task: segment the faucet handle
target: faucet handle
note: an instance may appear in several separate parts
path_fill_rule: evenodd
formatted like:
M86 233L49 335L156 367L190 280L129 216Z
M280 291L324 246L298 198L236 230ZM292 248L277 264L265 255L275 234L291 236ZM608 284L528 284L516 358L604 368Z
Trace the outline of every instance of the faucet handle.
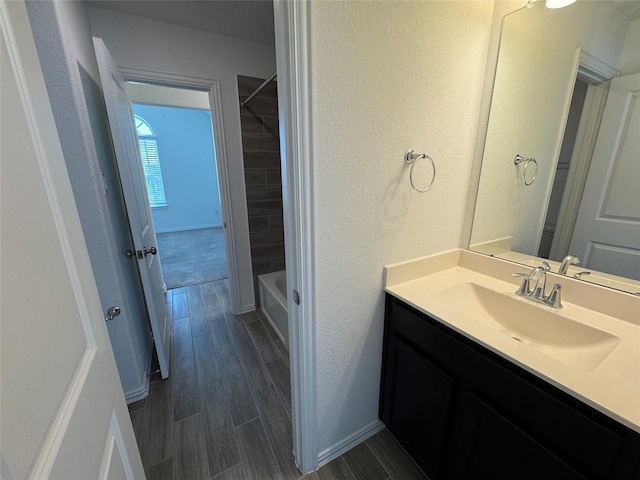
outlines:
M554 308L562 308L561 297L561 286L559 283L555 283L553 288L546 301L547 304Z
M511 277L524 277L521 285L515 293L520 296L527 296L531 294L530 285L530 275L525 273L515 272L517 273L511 273Z

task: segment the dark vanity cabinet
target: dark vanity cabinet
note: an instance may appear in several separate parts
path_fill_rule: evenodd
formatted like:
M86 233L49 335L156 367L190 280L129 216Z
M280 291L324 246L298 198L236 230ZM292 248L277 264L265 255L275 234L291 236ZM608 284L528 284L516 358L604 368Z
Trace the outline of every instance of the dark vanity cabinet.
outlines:
M380 418L431 480L452 479L506 480L575 479L640 479L640 435L518 366L387 294L380 410Z

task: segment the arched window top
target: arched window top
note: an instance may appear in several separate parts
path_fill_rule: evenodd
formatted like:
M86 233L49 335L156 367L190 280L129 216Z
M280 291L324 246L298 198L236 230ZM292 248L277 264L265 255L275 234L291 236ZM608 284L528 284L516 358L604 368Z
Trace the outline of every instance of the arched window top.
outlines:
M138 115L135 115L135 120L136 130L139 137L155 137L153 130L147 121Z

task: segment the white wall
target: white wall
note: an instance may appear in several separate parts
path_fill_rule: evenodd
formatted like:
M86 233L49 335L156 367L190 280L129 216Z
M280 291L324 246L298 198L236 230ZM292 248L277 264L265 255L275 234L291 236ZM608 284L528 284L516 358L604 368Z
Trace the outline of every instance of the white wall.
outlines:
M264 78L275 72L275 48L227 37L97 8L88 7L92 34L103 39L119 67L130 68L221 81L222 113L224 121L224 138L226 146L231 196L231 206L236 239L241 302L243 308L250 308L255 302L251 264L241 138L240 117L236 74Z
M547 205L561 144L565 121L575 80L576 51L579 46L592 55L618 69L629 23L615 9L605 2L579 2L560 10L547 10L542 2L537 2L532 9L523 9L510 15L505 23L486 143L471 243L478 243L511 235L515 236L513 250L535 255L542 232ZM525 187L522 180L523 164L516 168L512 161L517 153L535 157L539 165L538 175L532 186Z
M321 452L377 420L383 329L383 303L382 274L384 265L460 246L461 242L492 17L493 2L315 2L311 4L311 39L313 144L317 298L316 303L318 419L318 445ZM437 181L427 194L412 192L402 154L409 148L432 155L438 168Z
M146 372L149 356L150 340L147 317L135 263L123 256L124 249L131 247L130 235L113 154L94 52L92 45L86 8L83 2L44 2L35 1L26 3L59 135L103 309L117 304L123 311L117 319L108 323L108 329L123 389L128 398L144 395L146 391Z
M629 24L625 45L622 55L622 58L620 63L621 75L626 75L640 72L640 19L637 19Z
M176 88L150 84L126 83L126 89L128 98L133 103L185 108L210 110L209 99L207 92L180 88Z

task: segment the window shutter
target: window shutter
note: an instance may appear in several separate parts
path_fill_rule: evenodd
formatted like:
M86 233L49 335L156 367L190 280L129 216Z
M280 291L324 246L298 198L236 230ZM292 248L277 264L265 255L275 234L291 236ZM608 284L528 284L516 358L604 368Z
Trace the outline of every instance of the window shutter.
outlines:
M157 149L157 141L153 138L139 138L140 151L146 179L148 193L151 207L166 206L166 201L162 176Z

